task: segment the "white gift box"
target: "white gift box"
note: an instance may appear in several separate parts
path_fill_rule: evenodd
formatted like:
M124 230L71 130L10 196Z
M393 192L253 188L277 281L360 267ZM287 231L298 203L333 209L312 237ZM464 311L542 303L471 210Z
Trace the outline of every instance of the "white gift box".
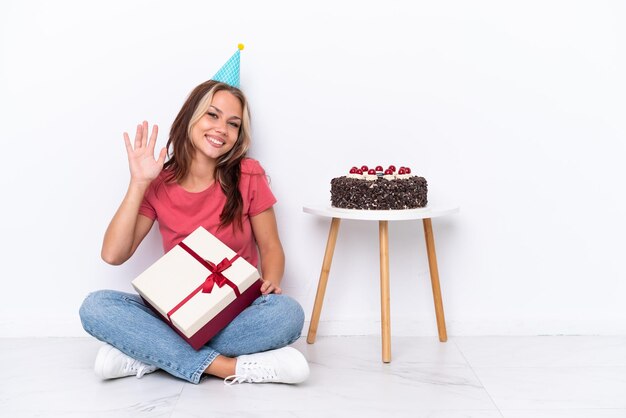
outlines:
M201 226L179 243L140 275L132 281L132 285L150 307L154 310L180 335L197 350L203 345L255 300L260 294L261 279L258 270L235 252Z

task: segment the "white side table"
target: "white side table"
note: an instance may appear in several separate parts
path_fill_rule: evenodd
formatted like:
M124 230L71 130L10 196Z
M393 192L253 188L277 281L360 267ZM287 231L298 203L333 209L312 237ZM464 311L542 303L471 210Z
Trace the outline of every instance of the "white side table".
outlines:
M436 256L434 238L431 219L459 212L459 207L452 205L435 206L431 205L422 209L396 210L354 210L312 205L302 207L305 213L331 218L332 219L314 305L307 340L308 344L313 344L315 340L329 274L341 219L347 219L373 221L379 221L381 306L382 360L386 363L391 362L390 307L389 274L388 227L388 221L399 221L422 220L424 229L431 280L439 338L441 342L447 341L447 336Z

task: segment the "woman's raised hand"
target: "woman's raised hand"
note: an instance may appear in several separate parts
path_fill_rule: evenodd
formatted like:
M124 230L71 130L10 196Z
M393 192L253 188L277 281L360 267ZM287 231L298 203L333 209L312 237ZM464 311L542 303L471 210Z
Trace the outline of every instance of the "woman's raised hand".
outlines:
M166 148L161 149L158 159L153 158L158 131L158 126L154 125L148 141L148 122L144 121L143 123L138 125L135 138L134 149L131 145L130 139L128 133L124 132L124 139L128 156L131 175L131 182L142 183L149 183L156 178L163 168L166 155Z

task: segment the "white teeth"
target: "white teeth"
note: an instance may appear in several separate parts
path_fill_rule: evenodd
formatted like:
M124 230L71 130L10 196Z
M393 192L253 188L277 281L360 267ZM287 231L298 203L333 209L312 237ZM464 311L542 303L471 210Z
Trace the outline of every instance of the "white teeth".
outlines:
M209 141L217 145L222 145L225 143L223 142L218 140L212 137L206 137L210 140Z

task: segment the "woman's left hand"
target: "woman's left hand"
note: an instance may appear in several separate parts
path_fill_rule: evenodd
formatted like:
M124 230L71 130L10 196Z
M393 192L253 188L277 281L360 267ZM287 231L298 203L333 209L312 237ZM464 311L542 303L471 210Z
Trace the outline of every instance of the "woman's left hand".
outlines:
M261 292L263 295L272 294L270 293L280 294L282 293L282 289L271 282L267 280L262 280Z

